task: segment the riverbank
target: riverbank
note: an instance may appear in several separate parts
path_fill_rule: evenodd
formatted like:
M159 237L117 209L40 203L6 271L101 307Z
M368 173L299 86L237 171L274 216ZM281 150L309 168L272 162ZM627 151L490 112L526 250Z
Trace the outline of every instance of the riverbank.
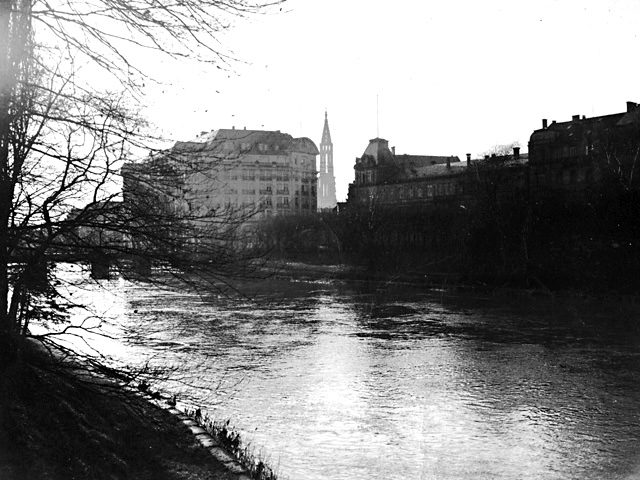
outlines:
M46 479L53 480L85 479L106 480L135 478L141 480L235 480L248 477L233 472L202 445L179 417L139 396L124 390L108 378L91 377L54 366L49 356L30 347L22 360L0 372L0 477L4 480Z
M446 291L454 293L473 292L500 297L505 296L589 298L597 298L633 304L640 304L640 295L628 289L611 289L597 288L592 285L584 284L561 283L547 285L533 278L526 281L521 279L473 278L453 272L424 272L404 270L371 272L362 266L345 263L319 263L281 260L269 265L270 276L281 279L297 281L326 282L345 282L365 284L371 289L382 289L394 286L399 287L403 286L441 292Z

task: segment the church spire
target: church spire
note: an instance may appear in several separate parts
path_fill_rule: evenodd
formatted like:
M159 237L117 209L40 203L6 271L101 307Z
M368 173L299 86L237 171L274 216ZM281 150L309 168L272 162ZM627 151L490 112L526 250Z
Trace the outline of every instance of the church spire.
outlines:
M329 128L327 111L325 109L325 118L322 139L320 143L319 175L318 180L318 209L333 209L337 203L335 188L335 180L333 164L333 145Z
M324 144L328 144L332 145L331 137L328 122L328 115L326 109L325 111L325 116L324 127L322 136L321 145Z

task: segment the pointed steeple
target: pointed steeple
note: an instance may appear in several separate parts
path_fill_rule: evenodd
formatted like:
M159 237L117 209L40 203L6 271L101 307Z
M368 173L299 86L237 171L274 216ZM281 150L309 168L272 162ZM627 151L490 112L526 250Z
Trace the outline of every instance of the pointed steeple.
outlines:
M333 209L337 203L335 188L335 180L333 164L333 146L329 128L327 111L325 109L325 118L322 139L320 143L319 173L318 182L318 209Z
M331 144L332 146L331 136L329 128L327 111L325 109L325 118L321 144Z

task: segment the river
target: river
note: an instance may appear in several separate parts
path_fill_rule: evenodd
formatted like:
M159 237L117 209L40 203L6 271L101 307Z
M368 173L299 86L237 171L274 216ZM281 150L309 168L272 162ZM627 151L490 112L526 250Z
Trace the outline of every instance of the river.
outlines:
M609 301L435 292L380 284L375 285L290 282L278 280L242 286L250 298L189 294L182 290L118 280L98 284L82 283L67 288L77 302L92 305L106 321L103 327L118 339L95 341L96 348L120 362L172 367L174 381L164 387L193 399L216 419L228 419L283 479L299 480L378 479L640 479L640 306ZM77 279L87 273L76 271Z

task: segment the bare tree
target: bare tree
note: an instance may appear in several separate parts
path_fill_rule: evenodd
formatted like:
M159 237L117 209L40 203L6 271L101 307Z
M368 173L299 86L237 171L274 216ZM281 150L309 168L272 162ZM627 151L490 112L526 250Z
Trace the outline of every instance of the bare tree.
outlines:
M177 179L183 178L190 162L152 162L153 169L144 173L129 168L130 178L137 178L128 203L121 196L119 175L125 161L140 151L153 149L159 140L148 134L148 123L138 113L144 102L143 85L152 80L137 63L140 54L157 54L212 63L226 69L234 59L219 46L219 35L238 18L262 12L281 0L266 1L234 0L159 2L152 0L121 2L110 0L81 1L11 0L0 2L0 353L0 365L16 356L20 338L28 333L29 319L41 314L43 301L55 306L55 292L46 277L46 261L52 253L63 255L71 252L134 261L155 259L172 271L180 270L184 279L191 273L216 283L245 272L253 253L250 245L235 249L244 219L233 210L193 213L175 207ZM163 177L166 187L143 188L145 176Z
M505 144L498 144L494 145L490 148L477 156L480 158L492 157L503 157L508 156L513 154L514 148L520 148L521 146L519 141L515 141Z
M529 261L529 240L531 225L531 209L528 186L528 167L515 151L520 148L518 141L503 145L496 145L484 153L484 159L473 163L472 178L474 193L473 220L469 247L479 275L496 276L503 280L512 277L522 277L526 275Z

